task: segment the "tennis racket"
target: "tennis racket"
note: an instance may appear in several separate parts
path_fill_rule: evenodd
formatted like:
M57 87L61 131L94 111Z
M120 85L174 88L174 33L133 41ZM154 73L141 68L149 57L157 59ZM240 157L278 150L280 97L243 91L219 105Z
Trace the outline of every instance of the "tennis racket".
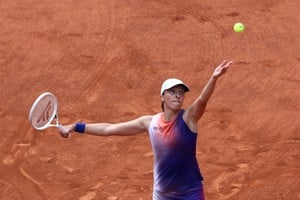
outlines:
M68 133L67 129L59 123L58 112L58 105L56 97L53 94L49 92L45 92L40 95L34 102L30 110L29 115L29 120L33 128L37 130L42 130L46 129L50 127L57 127L61 133Z

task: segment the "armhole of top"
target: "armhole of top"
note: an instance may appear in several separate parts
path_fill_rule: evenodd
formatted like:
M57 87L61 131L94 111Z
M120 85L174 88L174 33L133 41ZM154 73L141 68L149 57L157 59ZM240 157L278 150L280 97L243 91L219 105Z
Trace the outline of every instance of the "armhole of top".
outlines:
M182 116L180 116L182 120L184 123L184 124L189 131L194 134L198 135L198 132L196 132L192 131L186 122L183 117L183 115L185 111L186 110L182 109L180 115Z

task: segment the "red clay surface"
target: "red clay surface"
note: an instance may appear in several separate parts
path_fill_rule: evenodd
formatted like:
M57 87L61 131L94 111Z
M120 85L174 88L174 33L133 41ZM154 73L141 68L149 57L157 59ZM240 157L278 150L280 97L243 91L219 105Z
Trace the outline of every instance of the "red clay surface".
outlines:
M40 132L32 129L28 121L28 113L31 105L36 97L47 90L58 97L61 122L67 124L82 120L86 122L118 122L132 119L145 114L153 114L160 111L159 89L163 80L170 77L180 78L190 85L191 91L187 94L185 106L192 102L200 92L216 65L224 59L231 59L236 62L219 81L215 92L200 123L197 155L205 181L205 192L208 200L243 199L249 200L300 199L300 121L300 69L299 0L294 0L204 1L162 0L143 1L93 0L88 1L30 0L2 0L0 4L0 71L1 84L0 115L1 119L0 160L0 199L18 200L63 199L95 200L100 199L151 199L152 187L152 156L150 143L146 133L130 137L97 137L75 134L69 139L60 138L55 128ZM247 29L242 33L232 32L234 22L243 22Z

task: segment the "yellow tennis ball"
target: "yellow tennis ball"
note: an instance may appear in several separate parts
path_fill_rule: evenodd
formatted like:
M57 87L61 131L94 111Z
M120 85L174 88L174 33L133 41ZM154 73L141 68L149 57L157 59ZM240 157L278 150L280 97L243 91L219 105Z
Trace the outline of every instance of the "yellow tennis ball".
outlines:
M243 23L237 22L239 23L235 23L233 27L233 30L236 32L243 32L245 28L245 25Z

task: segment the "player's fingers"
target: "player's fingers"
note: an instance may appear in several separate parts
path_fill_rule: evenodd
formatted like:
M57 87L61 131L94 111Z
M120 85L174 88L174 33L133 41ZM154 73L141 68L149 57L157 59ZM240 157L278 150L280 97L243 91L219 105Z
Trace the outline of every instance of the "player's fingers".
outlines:
M223 61L220 65L222 68L225 64L226 66L227 60L223 60Z
M223 67L227 69L233 62L234 61L227 61L226 64L225 63Z
M230 65L234 62L231 60L230 61L229 60L227 64Z

